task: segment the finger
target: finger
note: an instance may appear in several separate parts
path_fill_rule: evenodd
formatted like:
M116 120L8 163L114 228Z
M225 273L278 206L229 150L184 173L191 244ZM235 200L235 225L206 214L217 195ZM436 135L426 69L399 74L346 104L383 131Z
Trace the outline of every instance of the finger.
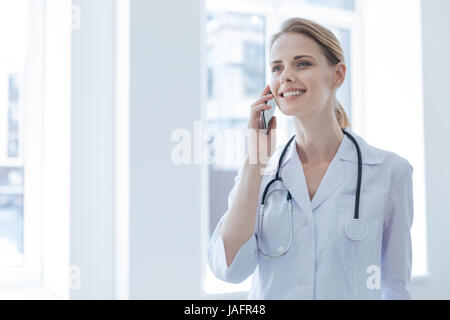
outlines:
M271 100L274 96L273 94L269 94L267 95L262 96L257 100L255 101L253 105L258 105L265 102L266 101Z
M271 106L270 106L266 104L262 103L262 104L257 105L253 107L252 106L252 110L254 113L261 112L263 110L267 110L271 109Z
M267 84L263 91L262 90L261 96L266 95L270 90L270 85Z

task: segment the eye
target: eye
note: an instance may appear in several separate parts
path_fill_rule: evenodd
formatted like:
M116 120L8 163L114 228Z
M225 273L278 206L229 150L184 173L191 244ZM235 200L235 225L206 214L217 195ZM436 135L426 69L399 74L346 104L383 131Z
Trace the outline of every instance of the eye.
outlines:
M304 66L304 67L312 65L310 63L305 61L302 61L298 63L297 66ZM272 72L275 72L279 70L280 66L275 66L272 68Z
M276 69L280 67L279 66L275 66L272 68L272 72L274 72L278 70Z
M311 64L309 62L303 61L299 63L298 62L298 66L304 63L307 64L304 66L308 66Z

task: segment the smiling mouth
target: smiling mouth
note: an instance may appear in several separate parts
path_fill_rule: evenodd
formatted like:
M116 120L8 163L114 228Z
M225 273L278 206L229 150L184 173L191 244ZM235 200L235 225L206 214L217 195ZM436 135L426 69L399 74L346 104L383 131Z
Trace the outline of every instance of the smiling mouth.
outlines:
M280 94L280 97L285 101L291 101L303 96L306 91L302 90L297 90L299 91L293 91L285 93Z

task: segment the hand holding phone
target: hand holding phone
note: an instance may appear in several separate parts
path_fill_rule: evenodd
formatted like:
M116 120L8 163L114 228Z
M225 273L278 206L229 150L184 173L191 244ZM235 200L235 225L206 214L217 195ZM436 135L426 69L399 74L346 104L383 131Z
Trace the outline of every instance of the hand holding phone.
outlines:
M269 132L270 126L269 126L274 114L277 107L275 100L276 99L271 99L269 100L264 103L268 105L272 107L271 108L267 110L262 110L261 113L261 122L263 126L264 127L262 128L267 130L266 134L270 133ZM268 93L271 94L271 92Z
M271 132L267 129L271 128L275 129L277 126L277 120L275 115L274 117L274 112L277 107L272 93L270 93L270 86L266 85L259 98L252 103L249 109L249 119L247 128L251 130L253 134L248 134L248 158L249 164L260 164L265 168L267 157L270 157L274 150L276 145L276 136L275 132ZM266 133L266 138L259 136L259 133L261 129ZM265 156L260 152L266 152Z

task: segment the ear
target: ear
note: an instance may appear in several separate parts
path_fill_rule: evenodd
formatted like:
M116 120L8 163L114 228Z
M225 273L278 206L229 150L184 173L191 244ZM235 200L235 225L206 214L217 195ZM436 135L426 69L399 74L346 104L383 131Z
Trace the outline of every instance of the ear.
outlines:
M346 66L344 63L340 62L334 68L334 73L333 88L339 88L343 83L345 79L346 71Z

